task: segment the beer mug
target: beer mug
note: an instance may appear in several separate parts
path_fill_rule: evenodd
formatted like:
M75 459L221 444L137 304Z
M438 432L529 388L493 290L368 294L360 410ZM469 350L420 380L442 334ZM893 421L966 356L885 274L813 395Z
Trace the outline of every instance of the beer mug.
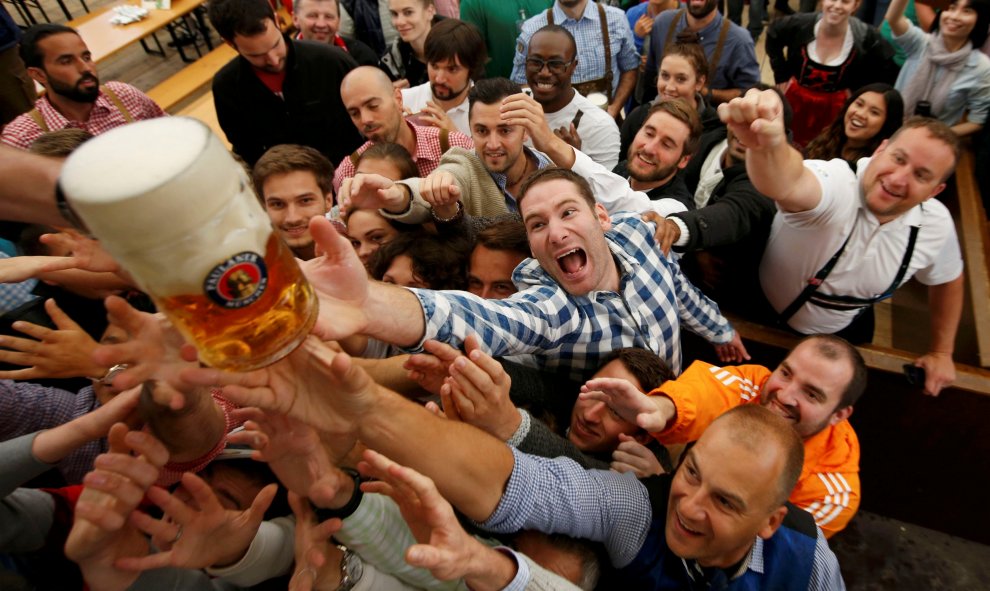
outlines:
M66 160L58 185L74 212L186 338L195 345L202 361L216 368L243 371L260 368L282 358L302 342L315 323L318 307L314 292L302 274L290 250L275 233L245 173L207 126L191 118L165 117L122 126L86 142Z

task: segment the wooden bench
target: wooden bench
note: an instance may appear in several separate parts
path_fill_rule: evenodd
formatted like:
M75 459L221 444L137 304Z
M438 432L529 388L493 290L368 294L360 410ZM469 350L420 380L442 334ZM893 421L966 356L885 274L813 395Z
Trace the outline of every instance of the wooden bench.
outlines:
M988 273L988 258L990 258L990 237L987 226L987 213L984 209L980 192L974 177L974 156L970 149L964 150L956 171L956 181L961 231L959 236L965 262L970 298L972 303L980 366L990 367L990 273ZM990 163L981 163L984 167Z
M226 147L230 149L230 145L218 122L213 99L212 92L208 92L203 95L178 112L177 115L191 117L199 120L206 124L221 140Z
M218 47L151 89L147 94L160 106L165 110L170 112L202 89L212 81L213 77L224 65L237 56L237 52L226 44L218 45Z

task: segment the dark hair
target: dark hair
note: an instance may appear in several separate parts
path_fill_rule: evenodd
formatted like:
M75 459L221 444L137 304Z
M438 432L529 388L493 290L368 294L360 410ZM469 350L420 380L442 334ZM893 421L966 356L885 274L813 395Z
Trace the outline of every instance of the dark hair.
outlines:
M532 35L531 39L537 35L543 33L556 33L564 35L569 41L572 54L576 59L577 55L577 50L576 41L572 33L567 29L559 25L554 24L552 25L546 25L538 30Z
M396 143L384 142L375 142L366 150L360 154L354 168L357 169L361 162L366 159L373 160L386 160L392 163L398 168L401 175L399 180L416 177L418 176L418 170L414 161L406 148Z
M489 79L476 80L475 84L468 93L469 107L469 117L475 103L480 102L486 105L492 105L500 103L506 97L523 92L520 85L505 78L489 78Z
M32 67L43 68L44 56L38 47L38 43L44 39L57 34L70 33L78 36L78 32L73 28L60 24L44 23L31 26L25 30L20 41L19 54L26 67Z
M668 56L675 55L682 57L687 60L695 72L696 78L705 80L706 84L708 83L709 65L707 58L699 42L690 42L682 41L673 43L665 48L663 54L664 59Z
M674 377L666 363L657 355L649 350L636 347L626 347L614 350L604 357L598 368L599 370L612 361L619 360L622 364L638 381L644 392L650 392Z
M259 486L263 487L273 483L279 485L276 494L271 504L264 514L264 520L270 520L292 514L292 510L288 503L287 491L274 473L266 463L245 458L215 460L206 465L200 473L200 477L208 477L219 467L225 467L235 470Z
M457 19L450 18L443 20L432 26L426 38L424 46L424 53L427 63L435 63L446 60L459 60L461 65L468 69L470 78L474 80L479 80L484 76L485 66L488 59L487 50L484 40L474 25Z
M36 138L29 147L29 151L36 154L52 157L67 157L81 145L93 137L91 133L83 129L67 127L62 129L47 132Z
M249 37L263 33L267 30L266 19L277 23L273 9L267 0L211 0L207 5L208 15L210 22L221 38L233 44L234 35Z
M865 361L857 348L844 339L833 334L818 334L806 336L798 344L813 340L818 353L827 359L835 361L845 358L851 365L853 374L843 393L835 410L840 410L854 405L865 391L867 380L867 369Z
M564 180L573 183L577 188L579 193L593 211L597 202L588 181L583 177L568 169L552 166L540 170L534 173L524 180L520 188L519 193L516 199L517 207L521 213L521 205L522 201L530 189L536 185L555 180Z
M290 173L296 171L307 171L312 173L323 195L333 195L333 186L334 166L322 153L311 147L293 144L281 144L273 147L264 153L253 168L252 175L258 197L264 202L263 186L266 180L273 175Z
M892 142L904 131L910 129L924 128L933 138L942 142L950 148L953 153L953 163L948 169L942 180L943 182L954 172L956 163L958 162L961 155L961 144L959 138L953 130L948 125L937 119L919 116L912 116L902 124L900 128L891 136L890 141Z
M370 275L375 279L381 280L397 256L406 255L411 259L413 275L434 290L466 290L467 265L470 248L461 240L442 239L434 235L420 231L399 234L391 241L381 246L372 256L368 266Z
M848 139L845 132L845 116L851 106L859 97L868 92L874 92L882 95L886 104L886 119L877 134L862 148L857 151L856 159L871 155L883 140L888 139L897 129L903 120L904 101L899 92L887 83L872 83L858 89L850 95L836 119L808 144L804 154L807 159L829 160L835 158L842 158L842 152Z
M979 51L988 38L988 29L990 29L990 0L954 0L948 5L951 6L960 2L964 1L968 2L967 6L976 12L977 18L973 28L969 36L972 46L972 51ZM937 33L940 29L940 21L943 10L938 10L931 26L930 33Z
M503 251L508 251L520 254L527 258L532 257L524 225L518 217L514 216L506 218L496 219L478 230L476 236L476 245L480 245L490 250Z
M692 108L683 100L679 99L666 99L658 101L651 106L644 121L644 126L646 121L656 113L663 111L689 127L689 135L683 147L681 156L687 155L692 156L697 151L703 129L697 110Z

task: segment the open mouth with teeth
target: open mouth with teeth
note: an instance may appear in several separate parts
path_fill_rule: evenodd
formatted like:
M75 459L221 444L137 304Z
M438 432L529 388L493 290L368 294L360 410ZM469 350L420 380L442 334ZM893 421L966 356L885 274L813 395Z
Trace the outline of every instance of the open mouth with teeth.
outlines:
M700 537L704 535L704 533L700 531L695 530L688 527L677 512L675 510L674 514L676 523L682 534L685 534L689 536L693 536Z
M579 248L574 248L558 256L556 260L559 266L566 276L572 277L577 275L587 267L587 256L584 250Z

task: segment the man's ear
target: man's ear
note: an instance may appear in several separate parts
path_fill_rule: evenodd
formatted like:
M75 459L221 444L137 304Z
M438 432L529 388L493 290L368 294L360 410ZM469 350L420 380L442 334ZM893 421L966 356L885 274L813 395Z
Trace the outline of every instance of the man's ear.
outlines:
M853 412L854 408L853 406L847 406L841 409L834 412L829 420L829 425L835 425L849 418Z
M769 515L766 522L757 533L758 537L765 540L773 536L775 532L779 529L782 524L784 519L787 515L788 509L786 505L781 505Z
M680 159L677 165L677 169L684 169L689 162L691 158L691 154L684 154Z
M878 146L875 150L872 156L875 156L880 153L884 151L889 143L889 139L884 139Z
M333 190L331 190L325 194L325 207L326 211L330 211L333 206L335 198Z
M594 212L604 232L611 229L612 223L609 215L605 207L600 203L595 203Z
M940 193L946 188L947 184L943 182L938 185L925 200L931 199Z
M37 83L42 85L47 88L47 74L42 68L38 67L27 67L26 71L30 78Z

